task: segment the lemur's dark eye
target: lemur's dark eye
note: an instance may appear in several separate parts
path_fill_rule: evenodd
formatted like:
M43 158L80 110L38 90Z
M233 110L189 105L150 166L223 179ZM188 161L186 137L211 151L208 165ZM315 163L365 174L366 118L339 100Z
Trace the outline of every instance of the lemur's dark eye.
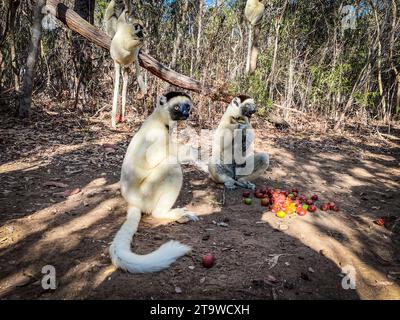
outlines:
M174 108L176 111L180 110L180 107L179 106L175 106Z

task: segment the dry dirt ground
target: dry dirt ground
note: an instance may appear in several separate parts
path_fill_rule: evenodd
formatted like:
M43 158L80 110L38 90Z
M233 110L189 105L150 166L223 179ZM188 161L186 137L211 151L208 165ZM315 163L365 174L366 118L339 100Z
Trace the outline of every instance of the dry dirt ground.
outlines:
M138 253L150 252L169 239L176 239L193 247L192 255L181 258L167 270L154 274L128 274L112 267L108 254L109 245L125 218L126 206L119 193L118 184L121 164L129 141L140 124L131 122L114 131L108 130L108 120L78 120L75 114L37 113L30 124L24 124L3 113L0 118L0 299L296 299L400 299L400 239L399 235L400 199L399 195L400 175L400 129L394 127L390 136L359 134L333 135L291 131L282 133L271 127L258 127L257 149L267 151L271 158L271 167L256 184L283 189L297 187L305 194L317 193L323 201L335 201L342 210L337 213L318 212L307 216L281 220L264 210L257 201L250 207L242 204L242 190L227 192L209 180L208 176L193 166L184 166L184 185L177 205L187 207L201 216L200 222L184 224L172 223L167 224L144 217L133 240L132 249ZM57 290L44 290L41 285L42 267L48 265L56 267ZM352 266L356 273L356 290L343 290L342 285L342 267ZM210 269L202 268L201 257L210 251L216 256L216 265ZM386 217L387 224L384 228L372 222L382 216ZM74 189L80 192L67 198L63 191Z

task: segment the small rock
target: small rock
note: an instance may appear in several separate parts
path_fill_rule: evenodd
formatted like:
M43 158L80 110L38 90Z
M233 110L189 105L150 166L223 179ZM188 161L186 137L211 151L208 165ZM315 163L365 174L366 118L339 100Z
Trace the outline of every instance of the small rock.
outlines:
M280 224L279 227L279 228L281 231L285 231L289 229L289 226L284 224Z
M309 267L308 270L309 272L314 273L315 271L313 268Z
M289 262L285 262L285 264L286 266L290 266L290 263Z
M190 270L194 270L195 268L195 266L190 266L188 267Z
M181 288L176 286L175 288L175 292L178 294L181 294L182 293L182 289Z
M202 278L201 278L199 282L201 283L199 284L203 284L205 282L206 278L204 277Z

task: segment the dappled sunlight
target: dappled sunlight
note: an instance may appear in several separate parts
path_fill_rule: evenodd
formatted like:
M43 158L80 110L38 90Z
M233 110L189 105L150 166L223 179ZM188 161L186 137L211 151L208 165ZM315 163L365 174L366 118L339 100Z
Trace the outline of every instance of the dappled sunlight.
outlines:
M43 236L43 242L50 242L55 241L59 239L68 237L75 232L79 230L83 230L94 224L105 217L122 202L120 199L110 199L103 202L94 209L87 212L84 216L80 216L75 218L71 220L67 223L63 225L46 232Z
M357 292L362 299L376 299L376 295L375 290L384 290L385 285L389 283L392 287L391 298L396 297L395 292L400 293L400 286L394 282L389 282L384 271L376 269L371 269L370 265L364 261L367 253L365 246L360 237L371 237L370 232L364 233L358 229L350 228L343 229L343 225L341 222L343 215L323 213L314 214L303 217L292 215L292 218L276 222L273 212L266 212L262 214L261 220L272 228L279 230L281 225L287 225L288 230L283 232L295 238L300 242L318 252L324 252L324 256L333 262L340 269L348 265L355 266L357 274ZM372 239L371 241L381 242L381 239ZM338 282L340 279L338 272ZM345 236L346 233L349 237Z

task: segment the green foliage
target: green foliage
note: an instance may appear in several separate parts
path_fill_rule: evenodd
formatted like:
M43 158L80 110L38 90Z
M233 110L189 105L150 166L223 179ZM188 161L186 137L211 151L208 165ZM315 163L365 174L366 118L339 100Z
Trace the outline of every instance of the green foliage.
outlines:
M100 25L102 23L106 8L107 8L109 1L110 0L96 0L95 15L94 13L95 24L99 24Z
M375 109L378 103L380 95L379 92L370 92L362 93L358 92L353 95L354 99L355 100L357 105L363 108L373 110Z
M314 101L318 101L322 100L326 97L327 93L333 94L344 93L349 93L351 85L349 80L352 70L352 66L347 63L343 63L333 68L329 68L317 66L311 66L310 70L312 79L312 90L311 94Z

